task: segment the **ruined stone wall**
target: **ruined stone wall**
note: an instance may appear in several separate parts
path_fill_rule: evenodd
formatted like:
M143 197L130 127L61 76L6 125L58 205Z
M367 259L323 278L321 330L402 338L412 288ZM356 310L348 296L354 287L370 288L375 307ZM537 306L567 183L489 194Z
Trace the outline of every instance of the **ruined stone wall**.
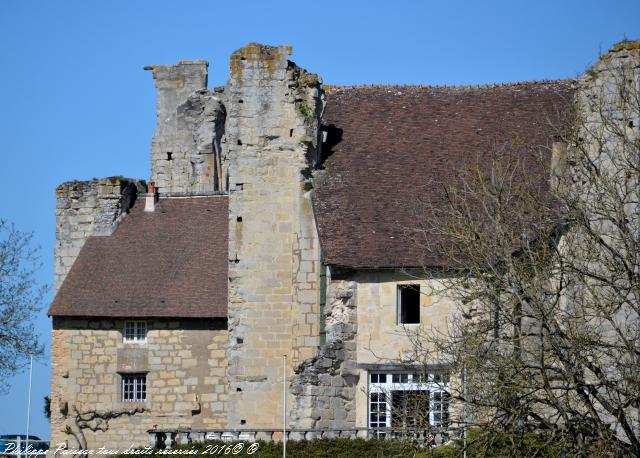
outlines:
M52 445L66 441L70 449L78 446L72 435L65 432L67 427L78 435L78 428L75 421L75 409L82 413L91 411L108 412L130 411L136 408L145 408L145 412L122 416L110 420L102 426L107 430L95 432L84 430L90 448L107 447L118 448L148 444L147 430L154 428L190 428L202 430L226 427L226 347L228 340L226 325L223 320L148 320L147 342L139 344L123 343L123 320L61 318L56 316L53 321L52 344L52 394L51 407ZM122 402L121 373L147 372L147 401L138 403Z
M157 90L157 124L152 143L151 161L152 169L151 175L160 194L201 194L225 190L225 167L221 144L225 119L225 110L219 94L207 89L207 73L208 63L204 61L182 61L176 65L156 65L145 68L152 70Z
M119 177L103 178L89 181L73 181L63 183L56 188L56 241L54 259L55 291L59 288L79 253L87 238L92 235L101 236L108 236L114 231L121 218L126 214L137 198L138 193L145 192L146 186L144 181Z
M229 162L229 363L229 427L275 427L282 424L283 355L287 354L288 378L293 366L312 356L319 342L319 247L310 198L310 169L317 154L318 125L322 103L318 76L307 73L288 60L292 48L283 46L276 48L252 44L232 54L230 79L225 91L227 113L226 132Z
M444 329L448 319L456 308L452 299L432 294L438 286L438 279L418 279L400 271L382 270L353 272L348 278L330 280L327 287L326 324L327 339L314 358L307 360L297 368L292 390L296 400L291 416L292 427L316 429L342 429L360 427L367 427L368 397L367 371L357 366L376 364L397 365L411 359L414 349L410 336L417 331L424 331L435 328ZM422 293L420 299L420 325L398 325L397 320L397 287L403 284L418 284Z
M292 428L325 429L343 429L354 428L356 424L356 389L359 377L359 371L356 366L356 350L358 326L356 307L358 303L357 283L349 279L334 279L328 281L325 311L326 315L326 342L317 352L315 356L306 360L295 369L296 374L292 383L292 392L294 396L294 403L290 416Z

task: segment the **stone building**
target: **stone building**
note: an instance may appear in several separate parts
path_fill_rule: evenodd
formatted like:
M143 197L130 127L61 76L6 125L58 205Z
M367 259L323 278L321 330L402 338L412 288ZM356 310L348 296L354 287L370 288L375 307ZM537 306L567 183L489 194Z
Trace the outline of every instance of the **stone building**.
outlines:
M289 427L301 434L337 434L393 426L389 389L401 400L416 390L416 370L398 363L412 347L405 330L444 325L453 305L449 299L426 294L446 260L415 248L406 232L419 219L412 204L419 197L437 197L437 190L429 183L453 180L457 171L507 140L550 150L554 140L553 124L573 99L577 81L567 80L461 87L397 86L331 87L290 61L291 47L250 44L232 54L228 84L222 88L207 88L207 62L197 60L150 67L157 89L157 127L151 145L151 181L119 177L62 183L57 189L57 238L55 256L56 295L49 312L52 317L52 444L123 447L148 443L150 431L172 438L171 431L192 435L249 432L268 434L283 427L283 385L287 388L286 408ZM446 369L435 360L421 380L429 423L437 427L447 427ZM610 55L629 53L623 48Z

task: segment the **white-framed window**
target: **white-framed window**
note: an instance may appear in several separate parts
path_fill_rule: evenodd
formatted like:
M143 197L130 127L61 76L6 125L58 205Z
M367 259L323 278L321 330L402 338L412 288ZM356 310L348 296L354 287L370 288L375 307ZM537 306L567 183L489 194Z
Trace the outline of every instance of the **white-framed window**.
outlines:
M123 342L130 343L141 343L146 342L147 334L147 321L137 321L131 320L129 321L125 321L124 325L123 336Z
M420 286L416 284L409 285L398 285L397 296L397 324L420 324Z
M447 427L449 423L449 375L442 371L435 371L428 373L422 373L402 371L392 372L370 372L369 377L369 427L373 429L388 428L395 430L400 430L409 428L424 429L431 427ZM373 432L377 437L385 437L387 432L383 430Z
M134 373L130 374L121 374L122 380L122 402L142 402L146 400L146 373Z

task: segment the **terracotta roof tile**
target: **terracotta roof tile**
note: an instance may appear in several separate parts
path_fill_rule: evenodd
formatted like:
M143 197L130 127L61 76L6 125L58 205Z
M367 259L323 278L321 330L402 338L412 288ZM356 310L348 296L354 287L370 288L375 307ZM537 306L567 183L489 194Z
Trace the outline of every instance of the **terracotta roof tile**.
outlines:
M48 314L55 316L158 317L211 318L227 316L227 293L228 199L225 195L212 197L159 199L155 212L143 212L143 201L138 201L111 236L89 237L56 296Z
M327 92L323 121L327 135L325 170L317 172L315 180L315 206L325 263L350 268L392 268L442 265L444 261L436 255L426 257L415 249L405 236L406 229L415 225L415 214L411 205L418 193L434 194L441 190L425 187L429 182L451 183L460 168L491 152L492 147L508 141L515 141L533 148L551 146L555 132L551 125L561 123L573 95L573 84L570 80L470 87L379 86L343 88L333 88Z

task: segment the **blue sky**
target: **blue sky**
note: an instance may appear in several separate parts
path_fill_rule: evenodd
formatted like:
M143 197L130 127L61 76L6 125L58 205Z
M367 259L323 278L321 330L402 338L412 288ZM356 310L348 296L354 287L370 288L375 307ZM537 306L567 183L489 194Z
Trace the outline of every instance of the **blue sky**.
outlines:
M181 59L207 59L210 63L210 86L224 85L227 77L229 53L249 42L293 45L295 62L320 75L327 84L471 84L575 77L614 43L626 37L640 39L640 1L607 0L537 1L333 1L316 2L254 1L59 1L0 0L0 181L5 192L0 204L0 217L11 220L22 230L33 231L42 251L44 265L39 274L40 282L52 284L55 225L55 185L67 180L118 175L149 178L149 148L155 122L155 98L151 75L142 69L145 64L174 63ZM46 356L34 366L31 432L46 438L50 436L48 423L42 413L42 400L49 390L49 350L50 320L45 316L50 296L36 322L47 348ZM23 373L9 381L9 394L0 398L0 434L26 431L27 373Z

